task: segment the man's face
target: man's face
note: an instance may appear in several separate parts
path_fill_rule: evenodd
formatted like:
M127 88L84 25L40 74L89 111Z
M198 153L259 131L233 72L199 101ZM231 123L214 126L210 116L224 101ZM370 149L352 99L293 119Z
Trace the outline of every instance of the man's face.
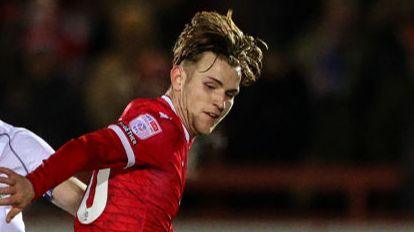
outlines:
M186 70L186 76L182 93L183 106L186 117L187 125L192 135L206 134L210 134L218 124L228 113L232 107L235 97L239 91L239 85L241 80L240 67L235 67L231 66L223 59L211 52L205 52L197 63L192 67Z

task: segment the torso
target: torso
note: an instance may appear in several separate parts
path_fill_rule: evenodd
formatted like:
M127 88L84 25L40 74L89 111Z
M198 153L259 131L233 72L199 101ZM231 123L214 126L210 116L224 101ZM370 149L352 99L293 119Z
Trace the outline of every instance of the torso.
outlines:
M177 214L185 183L187 160L187 154L191 143L186 135L181 122L170 107L164 100L159 98L155 100L137 100L129 105L121 120L127 125L137 117L147 113L151 114L160 125L163 133L175 143L172 147L164 148L162 143L154 149L139 150L139 146L145 141L135 135L137 143L134 149L136 161L134 166L124 169L103 169L94 171L92 179L85 197L86 201L81 205L75 225L75 231L172 231L172 220ZM156 144L157 134L150 138L155 140L150 144ZM158 154L149 154L154 152Z

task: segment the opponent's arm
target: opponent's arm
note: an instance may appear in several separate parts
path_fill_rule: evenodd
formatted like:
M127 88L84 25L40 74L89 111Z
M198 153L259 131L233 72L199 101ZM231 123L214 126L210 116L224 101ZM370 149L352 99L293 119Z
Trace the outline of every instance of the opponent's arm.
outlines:
M74 216L80 204L85 190L87 186L82 182L78 178L72 177L55 187L52 192L52 203L68 212Z

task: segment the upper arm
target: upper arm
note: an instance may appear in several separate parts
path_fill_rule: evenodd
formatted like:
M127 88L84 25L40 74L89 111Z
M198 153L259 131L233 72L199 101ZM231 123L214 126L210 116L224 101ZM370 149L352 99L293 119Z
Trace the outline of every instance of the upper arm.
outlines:
M113 124L109 128L115 132L122 144L128 160L127 164L125 168L135 165L149 165L162 166L166 164L174 153L178 133L175 127L171 121L167 119L160 119L156 114L156 112L144 111L132 116L126 115L126 117L122 117L117 124Z

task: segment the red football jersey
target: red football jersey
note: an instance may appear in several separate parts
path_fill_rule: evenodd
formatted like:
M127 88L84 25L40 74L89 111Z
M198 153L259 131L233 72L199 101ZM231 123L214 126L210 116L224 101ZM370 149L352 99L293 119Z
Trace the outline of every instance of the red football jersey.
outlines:
M95 169L75 219L75 231L146 231L151 232L162 231L173 232L172 221L177 214L185 183L187 160L187 155L192 142L186 129L177 115L171 101L167 96L155 99L138 99L131 102L127 107L118 122L105 129L85 135L66 144L41 166L28 176L34 187L36 197L40 196L42 192L55 185L75 172L91 169Z
M77 213L75 224L75 231L172 231L172 220L177 214L185 183L187 159L187 153L191 144L188 133L175 113L172 103L167 96L155 100L139 99L130 103L117 123L108 127L116 133L124 148L124 153L127 157L128 161L124 168L107 168L94 171L86 193Z

